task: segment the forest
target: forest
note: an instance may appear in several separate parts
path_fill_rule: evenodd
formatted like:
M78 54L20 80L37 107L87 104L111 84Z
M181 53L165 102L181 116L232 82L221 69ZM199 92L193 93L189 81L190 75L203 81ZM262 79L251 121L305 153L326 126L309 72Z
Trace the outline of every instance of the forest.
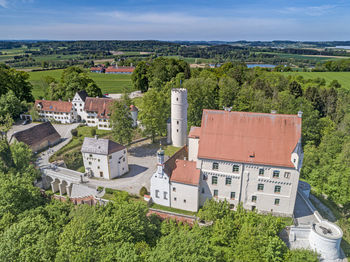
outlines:
M145 41L0 41L0 60L2 60L7 64L17 68L28 67L57 68L64 68L69 66L87 64L96 59L114 59L117 61L127 59L134 59L134 64L141 60L146 60L160 56L179 56L183 58L194 59L209 59L213 63L236 62L267 63L277 65L293 65L301 68L314 66L321 61L335 60L342 57L350 57L350 53L345 50L331 48L337 45L347 46L347 42L329 42L325 43L319 42L304 42L282 41L262 42L258 41L254 42L243 41L233 42L192 42L188 41L174 42L149 40ZM11 56L11 50L21 51Z

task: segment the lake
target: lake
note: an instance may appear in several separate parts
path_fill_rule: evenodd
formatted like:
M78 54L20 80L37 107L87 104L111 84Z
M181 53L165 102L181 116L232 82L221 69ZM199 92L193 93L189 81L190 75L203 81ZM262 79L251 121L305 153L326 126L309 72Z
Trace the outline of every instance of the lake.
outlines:
M247 67L250 68L258 67L267 68L273 68L277 66L270 64L247 64Z

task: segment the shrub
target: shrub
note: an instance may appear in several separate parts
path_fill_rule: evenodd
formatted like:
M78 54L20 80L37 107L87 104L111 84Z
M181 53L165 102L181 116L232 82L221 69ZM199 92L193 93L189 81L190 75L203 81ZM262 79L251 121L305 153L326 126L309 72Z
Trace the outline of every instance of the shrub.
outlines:
M147 189L143 186L140 190L139 193L142 198L143 196L148 194L148 193Z
M100 186L97 188L97 191L101 192L102 190L103 192L104 187Z
M105 188L105 192L108 194L113 194L114 190L110 188Z
M78 134L78 133L77 129L72 129L71 132L72 136L76 137Z
M92 128L90 131L90 133L92 137L96 135L96 128Z

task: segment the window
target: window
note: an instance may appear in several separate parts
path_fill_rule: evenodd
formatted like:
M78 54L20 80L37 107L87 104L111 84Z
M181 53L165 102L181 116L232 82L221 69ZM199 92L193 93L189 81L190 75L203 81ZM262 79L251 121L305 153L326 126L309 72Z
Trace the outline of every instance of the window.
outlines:
M178 198L174 197L174 201L178 200L176 199Z
M111 156L110 154L109 159L112 159L112 155Z
M280 193L281 189L281 186L275 186L274 193Z
M98 162L100 162L100 159L98 159Z
M273 178L279 178L280 171L276 170L273 172Z
M92 162L89 162L89 165L92 165Z
M178 101L178 98L176 98L176 101Z
M239 166L237 165L233 165L233 172L235 173L239 172Z
M166 201L167 199L167 192L163 192L163 195L165 196L163 196Z
M179 130L177 128L177 134Z
M173 187L173 192L176 192L176 187Z
M186 203L186 199L184 199L183 202Z
M205 174L203 174L203 179L205 182L208 178L209 177Z
M212 184L215 185L217 184L218 177L214 176L212 178Z
M125 156L123 159L123 162L125 162Z
M179 121L177 121L177 124L179 124Z
M203 187L201 190L202 195L203 194L205 193L205 189Z
M261 168L259 170L259 175L262 176L264 175L264 170L265 169Z
M232 181L233 180L229 177L226 177L225 185L226 184L227 185L231 185Z
M100 172L100 177L103 177L103 172Z
M264 189L264 184L258 184L258 191L263 191Z
M218 166L220 165L216 162L214 162L212 166L213 171L214 170L218 170Z
M235 192L231 192L230 194L230 198L233 199L235 199Z
M99 169L100 169L100 166L96 167Z
M214 197L218 197L218 190L214 190Z
M290 174L292 173L288 172L285 172L284 175L285 178L289 179L290 178Z
M280 203L280 199L275 199L274 202L275 205L279 205Z
M159 190L156 190L155 192L156 198L159 198Z
M254 202L254 204L257 200L257 196L252 196L252 202Z

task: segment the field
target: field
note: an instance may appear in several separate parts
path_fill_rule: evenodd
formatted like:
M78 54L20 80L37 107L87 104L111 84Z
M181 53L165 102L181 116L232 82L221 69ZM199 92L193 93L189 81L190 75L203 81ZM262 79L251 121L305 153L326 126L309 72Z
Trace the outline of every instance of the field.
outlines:
M337 80L342 86L342 87L346 88L350 90L350 72L283 72L282 74L286 76L293 75L300 75L304 77L306 79L323 78L326 80L327 84L328 84L333 80Z
M272 54L278 56L282 58L292 59L296 59L313 60L315 63L320 62L331 61L340 59L344 59L344 57L334 57L336 56L331 57L327 56L311 55L307 55L291 54L282 53L266 52L258 52L256 53L265 54Z
M107 74L91 73L89 72L88 74L90 78L92 78L101 89L103 93L122 93L125 87L129 92L133 90L131 79L131 75L113 74ZM35 98L43 95L42 85L42 81L45 76L50 76L58 80L60 79L63 70L59 69L60 70L52 70L42 71L28 72L31 78L29 79L33 86L33 94Z

